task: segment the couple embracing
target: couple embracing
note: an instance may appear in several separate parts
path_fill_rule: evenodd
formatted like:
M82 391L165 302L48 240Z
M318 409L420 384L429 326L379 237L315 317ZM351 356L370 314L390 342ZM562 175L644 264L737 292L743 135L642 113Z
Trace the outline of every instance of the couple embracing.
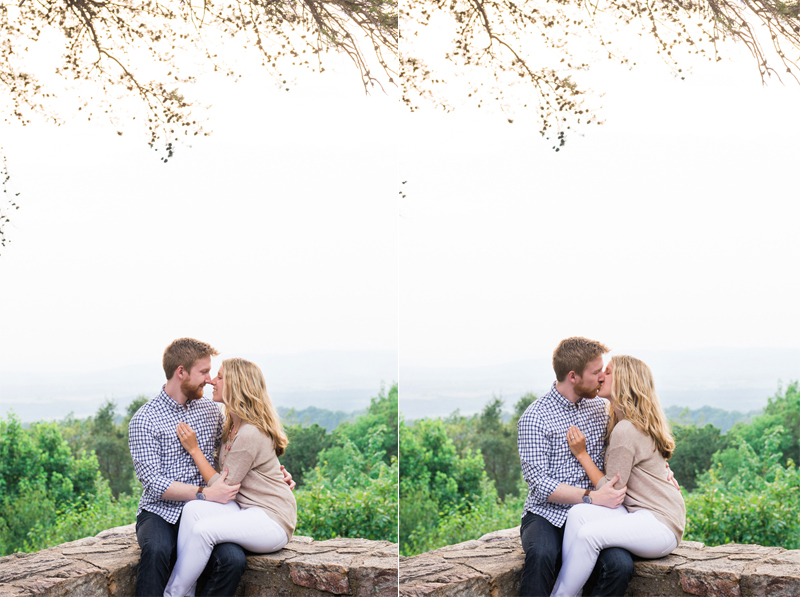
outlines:
M523 475L529 487L520 529L525 558L520 589L521 597L565 596L576 597L586 593L593 596L623 596L633 573L633 555L649 559L666 556L679 545L685 526L685 504L666 463L676 446L655 392L652 373L644 362L629 356L614 356L604 366L603 355L609 351L604 344L576 336L562 341L553 353L553 365L557 380L549 391L529 406L518 422L518 444Z
M215 378L211 379L211 358L219 353L208 344L187 337L173 341L163 353L163 366L167 381L160 393L137 411L129 425L129 445L136 474L143 487L137 513L136 532L141 551L135 595L145 597L221 596L234 594L246 565L245 550L266 554L285 547L296 527L296 503L292 491L294 483L278 461L288 442L276 411L268 395L263 374L254 363L238 358L224 359ZM204 385L213 385L213 401L203 397Z

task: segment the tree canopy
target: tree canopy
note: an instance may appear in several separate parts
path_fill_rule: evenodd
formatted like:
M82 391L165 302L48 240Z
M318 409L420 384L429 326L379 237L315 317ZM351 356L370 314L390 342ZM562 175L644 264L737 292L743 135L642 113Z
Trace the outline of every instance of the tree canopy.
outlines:
M238 46L258 53L261 65L273 73L282 86L286 84L286 68L301 67L323 72L323 58L328 51L345 54L356 68L366 89L394 79L397 48L397 9L396 0L302 0L287 3L240 1L191 0L165 4L149 0L39 0L32 2L0 2L0 77L7 106L5 119L29 123L32 114L39 113L60 124L70 98L86 118L105 115L118 122L129 115L116 113L115 98L134 96L141 100L152 145L163 144L169 157L181 136L203 133L198 120L192 116L188 88L206 68L238 79L242 74L235 65L226 63L225 47ZM72 85L74 96L65 92Z
M663 0L652 2L632 0L408 0L401 11L402 54L401 75L404 101L412 111L427 103L451 110L464 100L474 102L478 107L489 104L507 113L510 122L529 105L534 108L542 136L556 139L556 149L563 146L570 128L600 123L598 108L586 84L586 71L599 60L607 59L633 68L631 43L641 38L682 78L686 68L701 59L718 62L724 40L738 41L749 50L763 82L770 77L797 79L800 50L800 5L797 0Z
M58 125L75 119L110 123L112 135L135 127L166 162L180 143L206 133L203 110L210 99L195 85L206 73L217 73L236 80L255 71L259 62L279 86L287 88L298 71L322 72L338 61L350 62L366 91L394 85L398 69L398 20L396 0L300 0L289 2L262 2L255 0L185 0L165 4L154 0L0 0L0 97L5 123L29 124L40 119ZM0 145L0 183L5 193L0 209L0 247L6 244L4 229L17 205L10 190L4 152Z

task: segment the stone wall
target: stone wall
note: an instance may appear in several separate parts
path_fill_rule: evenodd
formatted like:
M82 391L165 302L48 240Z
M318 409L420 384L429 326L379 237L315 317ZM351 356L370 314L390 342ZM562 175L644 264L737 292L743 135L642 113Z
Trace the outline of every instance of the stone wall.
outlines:
M698 542L684 541L670 555L662 559L636 561L634 575L625 597L680 597L689 596L730 597L800 597L800 550L788 551L782 548L732 544L710 548ZM517 527L484 535L479 539L446 547L413 557L400 559L400 595L404 597L444 596L477 597L517 596L524 558Z
M341 539L318 541L296 535L285 548L272 554L248 557L247 567L236 595L274 597L322 597L336 595L359 597L396 597L398 588L397 563L398 552L396 544L358 539ZM0 558L0 597L46 596L51 597L125 597L134 595L135 582L139 559L139 550L133 525L107 530L97 535L31 554L19 553Z

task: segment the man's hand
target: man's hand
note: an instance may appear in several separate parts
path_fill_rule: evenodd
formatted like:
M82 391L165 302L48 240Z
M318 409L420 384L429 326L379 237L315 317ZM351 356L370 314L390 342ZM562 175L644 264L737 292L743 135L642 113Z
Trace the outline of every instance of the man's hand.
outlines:
M283 465L280 465L280 469L283 474L283 479L285 483L289 486L290 490L293 491L297 484L292 480L292 475L287 471Z
M205 494L207 500L223 504L228 502L235 498L240 487L240 484L232 485L228 485L224 482L229 470L225 469L220 475L219 479L213 484L204 489L203 493Z
M669 466L668 462L666 463L667 471L667 480L671 482L681 493L683 491L682 490L677 481L675 480L673 472Z
M616 473L615 477L598 490L593 491L591 496L592 500L592 504L599 505L614 509L622 505L624 499L626 494L626 486L620 489L615 489L614 485L620 480L620 475Z

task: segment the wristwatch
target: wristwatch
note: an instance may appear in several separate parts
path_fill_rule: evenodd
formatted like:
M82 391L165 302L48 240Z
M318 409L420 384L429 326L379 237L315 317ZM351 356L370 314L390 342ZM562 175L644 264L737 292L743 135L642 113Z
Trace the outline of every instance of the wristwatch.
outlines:
M589 494L590 494L591 489L586 489L583 497L582 498L583 503L590 504L592 504L592 500Z
M206 498L203 492L203 488L202 486L198 486L198 491L196 494L196 499L201 500L205 500Z

